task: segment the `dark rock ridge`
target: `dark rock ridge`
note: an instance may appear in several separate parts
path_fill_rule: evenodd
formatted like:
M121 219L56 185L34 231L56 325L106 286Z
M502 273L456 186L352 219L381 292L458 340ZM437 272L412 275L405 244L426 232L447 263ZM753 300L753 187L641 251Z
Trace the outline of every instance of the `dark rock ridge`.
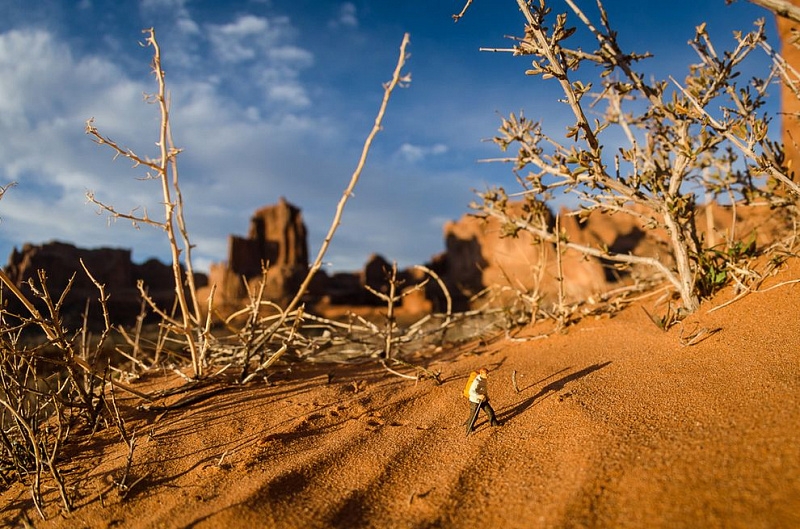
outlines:
M142 301L136 284L140 279L154 301L166 309L172 307L175 297L174 282L172 268L154 259L138 264L131 262L131 250L113 248L83 249L67 243L53 241L41 245L25 244L20 250L14 249L5 268L5 272L16 286L36 305L37 309L47 314L45 304L35 296L28 283L30 279L39 290L39 270L44 270L46 277L46 286L55 303L60 297L74 275L74 280L64 300L60 313L64 324L71 328L79 326L87 308L91 327L96 328L103 320L98 290L81 266L81 260L95 279L102 285L109 296L107 305L112 323L133 324L141 311ZM4 287L3 298L9 313L27 316L21 303ZM195 281L205 285L206 276L198 274Z

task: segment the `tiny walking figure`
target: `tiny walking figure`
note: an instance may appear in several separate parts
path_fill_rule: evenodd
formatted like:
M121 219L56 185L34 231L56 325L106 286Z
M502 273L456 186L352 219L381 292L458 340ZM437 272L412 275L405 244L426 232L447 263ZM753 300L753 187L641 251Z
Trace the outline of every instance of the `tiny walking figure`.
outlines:
M488 369L482 367L468 386L467 392L470 403L470 414L468 420L466 434L468 435L473 431L474 425L481 408L489 418L491 426L499 426L500 424L495 415L495 413L489 402L487 382L488 374Z

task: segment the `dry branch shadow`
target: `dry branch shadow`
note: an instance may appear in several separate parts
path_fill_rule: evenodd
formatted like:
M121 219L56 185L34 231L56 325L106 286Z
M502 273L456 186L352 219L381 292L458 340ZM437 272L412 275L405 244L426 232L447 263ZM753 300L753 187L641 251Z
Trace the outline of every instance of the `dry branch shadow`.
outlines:
M369 527L366 518L366 513L368 509L368 502L365 494L357 490L349 493L342 503L331 516L327 525L332 528L353 529L364 527Z
M283 420L244 437L224 439L221 443L215 446L206 445L191 453L166 455L158 460L162 462L190 458L194 459L193 464L177 472L167 475L147 478L147 486L167 486L176 479L204 466L217 465L220 460L220 454L236 454L240 449L259 443L270 446L270 451L278 456L307 449L304 443L315 438L344 428L353 421L362 423L362 427L368 430L383 427L383 421L373 422L369 417L375 412L388 407L410 407L415 398L401 399L397 402L388 402L375 405L367 392L349 390L349 384L337 384L346 389L333 401L296 415L288 416ZM266 400L270 401L289 398L294 398L307 391L304 385L302 391L284 391L267 395L244 391L233 395L224 403L217 402L213 397L201 404L190 408L193 413L175 418L168 431L159 434L159 439L181 438L195 428L213 428L215 422L228 420L230 410L250 409L246 403ZM209 409L213 410L213 418L198 422L195 415ZM251 461L263 464L267 461L257 457ZM210 451L214 453L203 457L194 458ZM355 406L357 411L348 411L349 406ZM256 410L251 413L262 413Z
M564 372L569 371L569 366L553 373L537 381L530 384L524 388L520 389L519 392L520 393L524 392L531 388L548 380Z
M276 477L258 490L255 494L244 501L211 512L192 521L185 526L187 529L206 524L225 511L233 512L242 507L253 510L256 505L260 507L268 506L270 501L289 501L291 497L299 493L311 483L310 478L300 469L291 469Z
M192 393L178 400L179 406L166 413L165 406L152 406L147 409L133 408L127 410L127 419L133 431L139 436L152 435L159 443L189 435L195 430L213 428L217 421L227 421L233 411L253 408L252 403L266 399L272 401L297 397L311 391L316 382L312 380L295 387L270 392L266 395L252 387L228 386L196 393ZM208 445L189 453L162 454L155 460L141 462L142 448L137 447L129 481L137 483L126 496L128 500L152 487L179 487L173 484L174 480L204 466L217 465L220 460L220 454L235 453L241 446L251 444L263 432L259 432L247 439L223 439L221 443L215 446ZM163 476L151 469L152 465L188 458L193 459L194 463L178 472ZM91 476L103 483L112 483L122 474L121 466ZM292 440L314 435L316 431L304 425L285 432L286 437ZM99 495L85 497L78 505L86 505L102 500ZM106 441L99 438L91 446L102 446ZM282 424L292 424L298 417L289 417ZM158 433L148 427L159 425ZM213 452L205 457L198 457L204 452ZM206 418L198 422L198 415ZM206 417L210 412L212 419Z
M356 435L350 437L333 452L314 455L297 467L284 472L262 485L252 494L242 500L208 514L186 526L193 527L208 524L226 512L234 513L240 510L251 512L270 511L272 516L280 516L280 511L297 502L302 495L312 494L311 489L319 488L319 481L313 480L314 468L333 467L342 457L367 441L363 436ZM386 477L383 473L375 476L362 488L351 490L327 511L319 514L325 518L318 527L355 529L372 526L367 518L371 515L368 494L373 488L381 486ZM351 415L309 431L309 435L325 434L354 421L358 423L363 417L372 414L369 410L356 415ZM418 456L418 443L414 443L393 453L392 461L415 460ZM394 403L386 403L373 408L377 410L398 406L402 411L411 409L418 397L409 397ZM294 432L278 432L267 436L272 440L280 441L285 447L302 440L291 436ZM270 457L279 458L286 454L276 447ZM380 424L379 428L393 427L396 423L388 422ZM418 436L437 436L436 432L420 432ZM259 459L258 464L266 466L270 464L268 459ZM361 425L361 430L372 429L367 421ZM300 446L299 450L309 452L309 446ZM428 494L429 490L417 496L423 497Z
M594 364L571 374L565 376L544 386L538 393L526 399L509 410L504 410L500 413L498 418L502 421L509 420L522 413L535 404L537 400L543 398L550 393L555 393L563 389L569 383L584 377L611 364L612 362L608 361L603 363Z

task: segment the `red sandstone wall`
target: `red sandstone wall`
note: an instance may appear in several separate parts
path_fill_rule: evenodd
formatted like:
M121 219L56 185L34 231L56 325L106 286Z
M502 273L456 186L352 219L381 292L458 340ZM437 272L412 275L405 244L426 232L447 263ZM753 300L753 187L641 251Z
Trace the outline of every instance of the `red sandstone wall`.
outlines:
M790 170L795 173L800 172L800 116L800 99L788 88L784 85L781 93L782 101L782 119L783 141L786 151L787 159L790 163ZM792 32L800 30L800 25L783 17L776 17L778 32L781 39L781 54L794 68L800 71L800 48L791 42L796 35ZM800 0L790 0L793 5L800 7ZM793 177L796 182L797 177Z

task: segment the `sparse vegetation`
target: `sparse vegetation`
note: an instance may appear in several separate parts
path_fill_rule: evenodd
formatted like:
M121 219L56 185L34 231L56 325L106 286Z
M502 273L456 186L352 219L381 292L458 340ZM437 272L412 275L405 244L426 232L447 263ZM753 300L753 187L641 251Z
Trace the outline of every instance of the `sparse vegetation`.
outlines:
M37 299L45 305L48 311L41 314L29 298L11 282L4 272L0 271L0 281L27 307L28 315L12 314L0 308L0 423L2 430L0 441L0 475L5 483L21 481L29 487L31 498L41 517L45 519L45 504L42 493L44 473L49 474L58 489L63 509L68 513L74 504L61 468L65 444L74 439L74 431L81 429L91 431L101 426L106 396L106 383L110 382L140 396L145 396L120 381L108 378L102 368L97 368L103 357L102 352L110 328L107 324L98 339L89 341L85 325L79 330L66 329L62 324L60 310L72 282L57 299L48 291L46 273L40 270L37 283L31 279L27 285ZM44 340L30 341L31 334L45 336ZM101 305L105 304L105 294L100 286L99 294Z
M565 0L573 13L554 14L548 2L516 1L525 18L524 36L515 38L515 46L503 51L533 59L526 75L559 83L567 108L575 118L563 141L546 132L546 124L514 113L503 120L495 141L503 151L514 149L516 155L500 160L511 163L523 190L509 195L502 187L482 193L482 203L474 205L480 215L495 217L507 225L503 232L512 237L525 229L540 240L622 266L646 265L670 283L681 299L680 314L695 312L703 298L730 281L727 271L753 252L752 246L730 238L721 246L710 245L698 231L697 197L724 195L734 204L739 202L783 208L797 198L798 189L784 165L782 148L768 137L770 118L761 113L768 86L786 70L777 59L763 77L738 84L741 65L766 42L763 21L751 32L737 35L735 49L718 54L703 24L699 26L691 43L699 58L681 83L674 79L652 80L640 71L649 55L622 50L603 5L599 1L600 26L591 21L573 0ZM646 230L663 230L668 234L670 259L615 252L608 248L575 243L548 222L547 204L556 196L572 196L580 205L574 214L583 217L595 212L633 216ZM594 41L596 49L586 52L575 41L578 32ZM508 207L512 197L523 201L522 214L515 213ZM598 77L588 70L590 66L600 67Z

